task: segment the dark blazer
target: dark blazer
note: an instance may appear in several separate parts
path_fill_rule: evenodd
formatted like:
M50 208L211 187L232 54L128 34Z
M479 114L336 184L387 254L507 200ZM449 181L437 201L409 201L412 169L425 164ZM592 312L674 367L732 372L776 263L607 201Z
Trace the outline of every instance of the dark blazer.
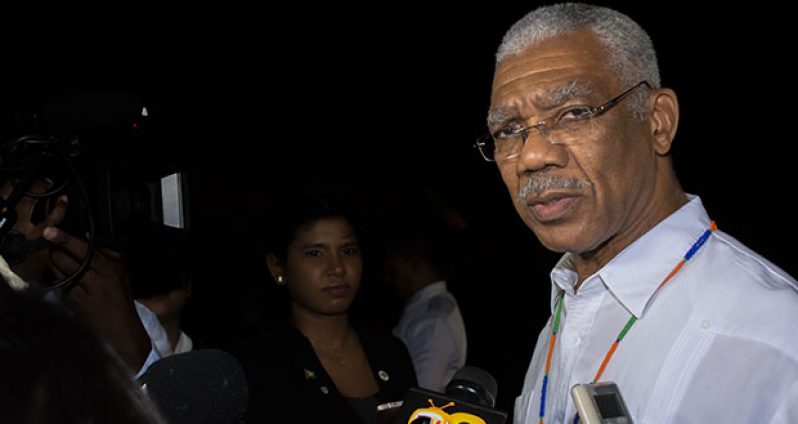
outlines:
M290 324L283 324L266 331L254 340L241 347L237 354L247 375L250 397L246 423L354 423L362 423L361 419L338 390L318 359L308 339ZM359 337L380 390L376 395L378 404L403 399L408 388L416 385L416 378L411 359L404 344L390 333L382 334L359 328L355 328Z

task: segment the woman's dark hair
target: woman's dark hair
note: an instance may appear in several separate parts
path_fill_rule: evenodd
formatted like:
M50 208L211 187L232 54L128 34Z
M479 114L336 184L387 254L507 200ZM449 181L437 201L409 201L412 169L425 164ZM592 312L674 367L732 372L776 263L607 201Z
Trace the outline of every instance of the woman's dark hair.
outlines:
M304 226L325 218L343 218L347 220L357 235L361 233L357 218L348 201L342 196L335 197L331 194L317 191L301 190L289 194L276 204L269 215L265 237L266 243L266 251L272 253L281 261L285 260L288 247L294 239L298 231Z

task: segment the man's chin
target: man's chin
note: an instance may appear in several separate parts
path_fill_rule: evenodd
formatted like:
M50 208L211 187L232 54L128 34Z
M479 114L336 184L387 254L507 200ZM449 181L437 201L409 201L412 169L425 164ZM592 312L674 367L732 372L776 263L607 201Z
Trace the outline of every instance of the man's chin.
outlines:
M566 225L552 226L547 225L545 228L532 228L537 238L542 245L551 251L559 253L567 253L579 254L590 249L590 246L585 244L585 237L581 235L582 233L573 229L573 235Z

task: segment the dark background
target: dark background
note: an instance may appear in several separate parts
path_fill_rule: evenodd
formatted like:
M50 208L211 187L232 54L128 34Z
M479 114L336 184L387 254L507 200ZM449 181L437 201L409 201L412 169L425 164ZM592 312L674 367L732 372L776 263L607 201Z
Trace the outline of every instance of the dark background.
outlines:
M470 226L459 235L457 272L451 283L464 311L469 337L469 362L491 371L500 381L499 406L510 411L520 388L539 330L549 315L549 271L558 257L542 248L514 212L495 165L483 162L471 143L485 128L495 51L505 30L535 4L522 6L488 5L438 9L404 4L334 8L282 5L258 12L241 9L188 10L168 16L156 10L96 11L102 18L60 18L16 30L3 46L5 72L0 94L0 132L5 139L29 132L101 125L86 115L108 112L101 124L127 125L113 120L116 112L130 109L129 93L148 106L150 116L137 142L100 136L87 148L113 155L131 169L160 168L165 162L185 168L190 178L194 293L185 317L187 332L206 345L228 346L272 317L274 295L259 250L256 228L278 192L308 183L332 186L358 200L375 233L407 190L429 189L455 209ZM639 22L651 34L659 56L663 84L678 92L683 115L672 155L686 191L698 194L719 226L794 275L798 270L789 246L797 233L793 218L794 168L794 68L790 65L794 39L779 7L709 9L668 3L626 5L609 2ZM374 322L389 327L395 308L383 305L378 260L367 258L366 288L359 309ZM60 114L53 110L95 111Z

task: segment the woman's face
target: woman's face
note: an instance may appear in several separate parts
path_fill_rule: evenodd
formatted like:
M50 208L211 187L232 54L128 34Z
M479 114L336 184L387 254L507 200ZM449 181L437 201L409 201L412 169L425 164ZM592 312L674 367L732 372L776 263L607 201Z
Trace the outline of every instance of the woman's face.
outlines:
M356 234L347 220L340 217L332 217L317 220L303 226L298 229L292 242L288 247L282 275L289 292L293 309L321 315L333 315L346 313L354 298L360 285L362 270L362 258Z

